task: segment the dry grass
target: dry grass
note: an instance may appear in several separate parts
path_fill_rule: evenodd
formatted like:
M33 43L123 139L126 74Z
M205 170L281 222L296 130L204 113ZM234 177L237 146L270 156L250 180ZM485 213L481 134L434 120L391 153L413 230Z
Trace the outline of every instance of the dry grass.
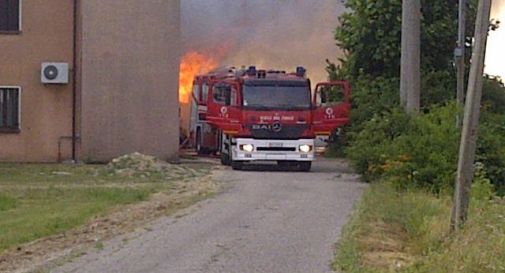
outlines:
M387 224L383 222L370 223L370 230L372 231L358 239L360 245L364 246L362 260L363 258L363 263L366 267L383 269L381 270L393 269L397 267L402 267L413 264L414 259L410 254L407 246L408 236L403 228L397 224Z

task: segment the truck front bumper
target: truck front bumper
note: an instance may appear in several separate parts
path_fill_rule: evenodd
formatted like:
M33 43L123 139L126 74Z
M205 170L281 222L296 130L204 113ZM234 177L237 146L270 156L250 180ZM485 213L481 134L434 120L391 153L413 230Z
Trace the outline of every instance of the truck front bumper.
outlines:
M232 147L232 159L238 161L313 161L315 157L315 143L314 139L286 140L263 140L248 138L236 138ZM311 148L309 152L304 152L300 151L300 147L304 145L310 146ZM253 145L253 151L246 151L242 148L245 145Z

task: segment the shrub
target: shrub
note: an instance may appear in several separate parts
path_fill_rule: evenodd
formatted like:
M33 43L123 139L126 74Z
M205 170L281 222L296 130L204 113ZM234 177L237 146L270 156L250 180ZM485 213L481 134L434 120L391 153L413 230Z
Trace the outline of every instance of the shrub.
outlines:
M393 159L398 161L403 164L392 165L394 166L386 171L385 175L390 177L398 183L398 186L405 187L412 185L419 187L425 187L436 193L451 187L454 181L457 162L460 135L456 123L456 118L458 110L455 104L449 104L449 105L432 109L430 113L413 118L413 129L408 131L397 140L396 145L398 146L397 153Z
M399 79L395 78L384 78L380 77L374 79L367 76L362 76L352 83L352 102L353 108L351 112L351 122L352 126L351 131L358 131L362 129L361 125L375 116L390 113L391 109L399 106L399 98L398 93L399 83Z
M448 188L448 183L452 184L455 172L459 139L459 134L455 125L456 121L457 108L454 103L447 106L432 109L430 113L416 117L411 116L399 110L395 110L389 114L378 116L365 123L361 132L354 135L351 146L347 150L347 154L354 164L357 170L369 180L380 177L387 177L392 179L400 189L410 186L426 187L435 192Z
M488 113L484 113L483 117L481 118L482 122L479 134L479 139L477 149L477 161L482 163L487 176L497 188L499 195L505 195L505 115L500 115Z
M445 106L431 108L428 113L417 116L411 116L397 109L381 115L377 114L370 120L362 125L360 132L349 134L350 140L349 146L346 150L346 154L352 161L357 171L361 173L368 181L380 178L387 178L395 182L398 188L403 189L413 186L427 188L436 193L443 191L450 191L454 183L460 139L460 129L455 126L458 109L455 103L450 103ZM505 179L505 116L488 113L484 113L481 119L478 142L476 161L481 164L486 177L499 189L503 190Z
M475 164L475 175L474 180L472 184L472 188L471 195L472 199L479 201L488 201L492 199L495 195L493 186L486 172L484 164L480 163Z
M332 154L342 155L341 148L348 145L347 133L358 132L362 130L364 123L376 116L388 115L392 110L399 107L399 78L372 77L363 75L352 81L352 102L353 108L351 112L351 126L342 128L341 137L335 139L330 148ZM455 96L447 91L455 88L455 83L452 75L444 71L433 71L424 74L422 78L422 105L444 105ZM341 76L335 75L331 79L343 78Z
M484 80L483 89L483 96L482 101L483 109L487 112L498 114L505 115L505 88L503 82L498 78L485 77L487 78Z
M444 70L440 71L432 71L422 74L421 95L421 105L425 108L430 108L436 105L444 105L455 98L455 91L450 93L450 90L456 90L456 83L454 75L455 71L449 71Z
M364 175L364 178L369 181L379 177L383 173L381 167L385 164L387 160L393 156L395 148L393 144L397 139L408 131L412 124L411 117L397 109L393 109L390 113L386 113L382 115L377 114L369 121L364 123L361 131L357 133L350 133L349 136L351 140L350 146L346 150L346 155L350 158L358 172Z

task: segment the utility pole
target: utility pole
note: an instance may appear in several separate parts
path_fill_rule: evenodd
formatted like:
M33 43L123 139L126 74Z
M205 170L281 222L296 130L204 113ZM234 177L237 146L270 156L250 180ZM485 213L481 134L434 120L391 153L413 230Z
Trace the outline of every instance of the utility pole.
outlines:
M458 38L457 47L455 51L455 59L457 74L457 101L461 107L464 105L465 76L465 54L466 32L466 4L467 0L459 0L459 23Z
M479 124L481 103L483 79L485 54L490 21L491 0L480 0L478 10L475 29L475 42L472 54L472 59L466 98L462 135L461 139L457 175L456 180L454 200L454 205L451 222L451 229L454 231L459 229L467 220L471 187L474 174L474 166L478 128Z
M421 0L403 0L402 7L402 23L401 68L400 91L400 104L409 112L414 113L418 113L420 109L421 70L420 66L421 52L420 48L421 38Z

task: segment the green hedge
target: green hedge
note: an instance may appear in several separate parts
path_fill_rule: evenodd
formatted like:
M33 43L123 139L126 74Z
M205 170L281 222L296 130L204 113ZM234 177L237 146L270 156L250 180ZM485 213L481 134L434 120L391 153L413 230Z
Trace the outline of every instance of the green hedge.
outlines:
M460 138L460 130L456 126L456 117L459 110L455 103L450 103L444 106L439 106L429 109L426 114L415 116L409 115L398 109L394 109L387 113L376 114L372 119L363 123L359 132L349 134L350 143L345 153L351 160L358 171L369 181L381 178L386 178L393 181L398 188L416 187L426 188L435 193L451 191L455 177ZM496 185L501 185L505 179L505 127L499 125L497 119L504 119L505 116L485 114L480 128L477 159L482 165L489 179Z

